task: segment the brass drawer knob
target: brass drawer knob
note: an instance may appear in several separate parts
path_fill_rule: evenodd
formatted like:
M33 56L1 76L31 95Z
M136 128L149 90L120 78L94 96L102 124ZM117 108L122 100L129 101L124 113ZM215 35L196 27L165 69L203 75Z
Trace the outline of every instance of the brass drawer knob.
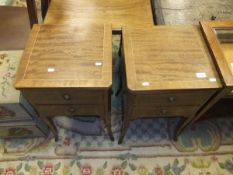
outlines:
M161 112L162 115L164 115L168 113L169 112L165 109L162 109Z
M70 113L74 113L76 111L75 108L71 107L69 108L68 109L69 114Z
M170 97L168 98L169 102L173 102L177 99L174 97Z
M63 99L68 101L69 100L71 99L70 95L66 94L64 94L63 97Z

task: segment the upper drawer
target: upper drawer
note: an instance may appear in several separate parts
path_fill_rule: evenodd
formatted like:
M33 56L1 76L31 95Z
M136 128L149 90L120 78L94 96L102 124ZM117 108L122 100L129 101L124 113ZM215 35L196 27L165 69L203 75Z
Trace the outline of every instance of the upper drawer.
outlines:
M36 104L102 104L104 101L104 95L103 91L99 90L87 90L67 89L42 89L36 90L33 89L29 90L23 90L23 94L31 103Z
M215 91L213 90L209 91L205 91L191 92L182 92L162 93L157 93L141 94L137 94L136 97L136 104L134 105L142 105L161 106L194 106L199 105L209 98Z

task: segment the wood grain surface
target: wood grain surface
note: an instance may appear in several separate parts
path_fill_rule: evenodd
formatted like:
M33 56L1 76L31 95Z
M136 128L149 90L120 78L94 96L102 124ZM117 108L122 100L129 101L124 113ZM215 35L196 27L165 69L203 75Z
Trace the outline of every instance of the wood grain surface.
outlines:
M127 83L127 87L131 90L135 91L156 90L192 89L208 89L221 87L221 83L205 42L200 29L198 26L156 26L152 28L139 28L135 29L123 27L123 45L124 49Z
M229 87L233 87L233 68L231 65L232 61L233 61L231 48L233 44L231 43L226 43L222 44L218 37L217 37L215 29L219 28L229 28L233 31L233 20L223 20L219 21L206 21L200 22L203 32L204 35L209 46L211 52L213 56L214 62L216 63L217 69L220 75L221 75L221 79L224 85L225 86Z
M113 25L113 29L119 29L123 26L154 26L151 8L150 0L126 0L128 1L122 0L68 0L64 1L56 0L52 0L49 7L44 23L47 24L75 24L98 23L109 23Z
M38 113L41 119L49 126L57 141L58 135L56 127L53 122L52 118L59 115L72 116L76 116L80 115L84 116L93 115L99 116L103 121L109 134L111 140L114 140L111 128L111 100L109 95L111 91L112 79L112 29L110 24L90 24L85 26L79 25L34 25L30 35L18 69L15 83L15 87L20 90L25 97L31 103Z
M52 88L61 87L101 87L105 88L111 86L112 80L112 33L110 25L96 24L95 25L83 26L77 25L73 26L57 25L34 25L26 46L17 74L15 86L17 88L41 88L54 87Z
M202 102L209 98L215 92L214 90L202 91L198 91L197 90L193 91L186 92L180 91L172 91L165 93L167 92L162 93L154 92L137 93L137 94L135 98L135 105L146 106L154 106L152 107L161 106L199 106L201 103Z
M216 93L222 86L218 73L215 69L215 65L213 61L199 26L157 26L150 28L123 28L123 46L122 48L123 62L122 66L125 73L123 78L124 96L124 115L121 134L118 142L121 144L128 128L130 121L138 118L163 117L171 117L178 116L183 118L177 127L174 136L175 141L178 135L195 119L197 114Z

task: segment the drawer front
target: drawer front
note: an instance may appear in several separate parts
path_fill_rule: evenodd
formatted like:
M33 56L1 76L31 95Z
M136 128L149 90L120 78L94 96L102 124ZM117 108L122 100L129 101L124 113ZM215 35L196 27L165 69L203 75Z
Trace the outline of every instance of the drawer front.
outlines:
M35 104L102 104L104 101L104 95L103 91L99 90L85 90L65 89L59 89L61 90L55 89L50 89L46 90L25 90L23 91L23 95L31 102Z
M37 105L37 107L39 114L43 117L51 117L65 115L63 116L68 116L85 115L93 115L102 116L104 113L104 106L98 105Z
M215 91L211 90L213 91L199 92L190 92L180 93L176 92L172 93L161 93L141 94L137 94L136 99L136 104L134 105L151 106L194 106L202 104L204 101L210 97L212 96Z
M160 117L186 117L186 118L192 115L196 112L197 108L196 106L180 106L178 107L154 107L156 108L148 107L134 107L132 115L133 118L148 117L152 117L156 116Z

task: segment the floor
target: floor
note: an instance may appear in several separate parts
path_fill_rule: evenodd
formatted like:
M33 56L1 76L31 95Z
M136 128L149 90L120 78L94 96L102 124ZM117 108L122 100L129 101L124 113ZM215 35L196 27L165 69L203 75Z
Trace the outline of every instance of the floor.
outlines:
M55 120L59 129L59 140L56 144L52 137L44 138L20 139L0 139L0 174L9 175L56 175L60 174L65 175L77 174L86 175L188 175L233 175L233 117L225 119L222 115L218 120L212 120L201 122L191 128L188 128L179 138L177 142L173 142L170 138L179 119L161 119L141 121L137 120L131 124L124 143L120 145L115 142L110 142L104 130L98 130L95 135L89 136L81 134L77 130L73 130L78 122L73 119L68 121L61 117ZM209 19L215 15L217 19L222 18L233 19L233 0L208 0L204 1L198 0L160 0L154 1L156 5L157 24L198 24L198 20ZM120 101L117 97L113 96L113 111L112 118L114 135L118 139L121 113L120 112ZM119 45L119 35L113 38L113 54L114 70L113 74L114 82L113 88L117 88L118 84L117 75L119 60L117 53ZM0 56L4 54L4 57L9 58L17 56L20 57L22 53L20 47L18 51L1 51ZM12 4L18 6L25 6L24 0L8 0L6 4ZM2 4L6 0L0 0Z
M203 20L220 19L233 19L233 1L231 0L177 0L154 0L155 7L157 19L157 23L163 25L163 24L167 25L174 24L172 25L187 24L193 24L197 25L199 21Z

